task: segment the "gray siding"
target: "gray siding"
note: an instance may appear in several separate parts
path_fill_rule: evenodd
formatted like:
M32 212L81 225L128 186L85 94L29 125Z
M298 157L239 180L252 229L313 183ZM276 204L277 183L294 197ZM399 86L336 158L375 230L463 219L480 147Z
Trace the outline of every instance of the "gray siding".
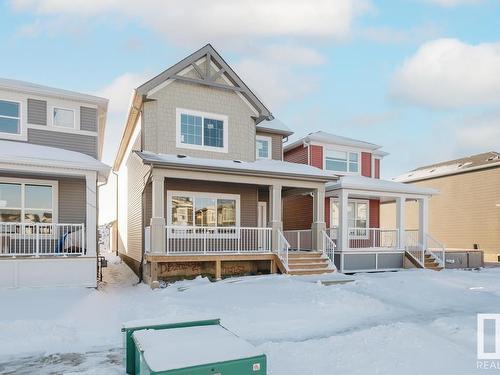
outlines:
M28 98L27 101L27 122L30 124L43 125L47 125L47 102L43 100L39 100Z
M282 160L283 156L283 136L279 134L275 134L263 132L258 132L256 135L264 136L269 137L272 139L272 147L271 145L272 152L272 156L271 154L272 159L277 160Z
M72 151L83 153L91 156L97 159L97 136L92 136L60 132L37 129L28 129L28 142L30 143L47 146L60 148Z
M64 223L79 224L86 223L86 182L84 179L68 178L59 179L59 198L58 202L59 208L59 222Z
M80 128L81 130L92 131L96 132L97 130L97 110L96 108L92 108L81 106L80 109Z

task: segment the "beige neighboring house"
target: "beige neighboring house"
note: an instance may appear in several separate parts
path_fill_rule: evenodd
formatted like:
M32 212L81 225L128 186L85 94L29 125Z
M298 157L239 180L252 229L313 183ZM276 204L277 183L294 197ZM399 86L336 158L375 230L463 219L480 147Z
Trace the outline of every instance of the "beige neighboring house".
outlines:
M498 261L500 254L500 154L492 151L463 158L421 167L395 178L395 181L437 189L440 193L429 200L429 231L432 236L439 239L448 250L457 249L472 249L476 246L484 252L485 261ZM409 230L418 228L417 216L415 212L416 207L415 203L407 203L408 207L407 212L406 226ZM390 213L393 208L389 205L383 205L381 209L382 226L392 226Z

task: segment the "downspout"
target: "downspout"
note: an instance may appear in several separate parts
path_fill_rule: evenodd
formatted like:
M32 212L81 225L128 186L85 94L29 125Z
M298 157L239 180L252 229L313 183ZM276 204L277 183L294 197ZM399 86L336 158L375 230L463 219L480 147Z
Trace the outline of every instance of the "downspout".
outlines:
M311 165L311 152L310 143L308 141L304 141L303 144L304 147L307 147L307 165Z

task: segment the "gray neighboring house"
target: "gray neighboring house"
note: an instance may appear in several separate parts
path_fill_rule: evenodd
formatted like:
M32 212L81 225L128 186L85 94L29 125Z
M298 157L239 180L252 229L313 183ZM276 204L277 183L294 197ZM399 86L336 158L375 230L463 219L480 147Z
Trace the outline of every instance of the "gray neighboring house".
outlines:
M100 162L106 118L108 99L11 79L0 79L0 287L35 286L96 286L97 274L97 186L106 181L110 168Z

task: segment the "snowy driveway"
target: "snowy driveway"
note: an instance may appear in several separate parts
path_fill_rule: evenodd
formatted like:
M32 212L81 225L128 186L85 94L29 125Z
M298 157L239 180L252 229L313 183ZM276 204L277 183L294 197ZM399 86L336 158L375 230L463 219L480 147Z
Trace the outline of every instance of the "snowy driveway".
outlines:
M500 268L478 271L448 271L440 272L411 270L394 273L355 275L354 282L342 285L325 286L300 277L270 276L229 279L215 283L202 279L177 283L164 289L152 291L145 285L133 286L123 264L114 264L110 270L114 279L121 282L107 285L98 290L86 289L21 289L0 291L0 374L71 374L122 374L120 325L123 321L146 318L185 319L220 317L224 326L258 346L268 354L269 374L456 374L489 373L485 370L476 370L476 313L500 313Z

